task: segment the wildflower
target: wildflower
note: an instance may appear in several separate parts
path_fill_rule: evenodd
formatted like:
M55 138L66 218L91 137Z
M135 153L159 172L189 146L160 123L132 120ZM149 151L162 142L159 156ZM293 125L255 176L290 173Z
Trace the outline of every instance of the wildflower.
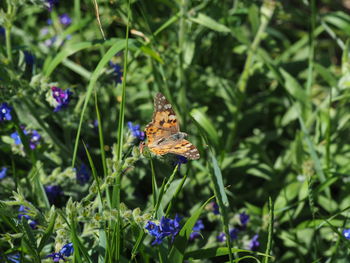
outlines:
M42 28L40 31L40 35L43 36L47 35L49 33L49 29L46 27Z
M20 128L22 128L24 135L29 136L29 143L30 149L34 150L40 142L41 136L36 130L29 130L29 131L24 128L24 126ZM16 145L21 145L22 143L21 139L18 132L16 131L10 135L11 137L14 141Z
M249 222L250 216L248 215L244 212L242 213L240 213L239 218L240 218L240 222L242 226L242 227L246 227L247 223Z
M48 185L50 186L45 186L45 191L48 198L51 203L55 203L54 202L63 192L61 187L57 185Z
M52 87L51 89L53 98L54 98L57 104L57 105L54 110L54 112L56 112L60 110L62 108L67 106L70 100L73 93L68 89L64 90L63 90L60 88L56 87Z
M193 228L192 227L192 231L189 238L191 240L193 240L200 237L200 231L204 229L204 225L202 220L197 220Z
M5 37L5 33L6 31L4 27L0 26L0 37Z
M176 155L176 159L174 163L174 166L178 165L178 170L180 170L181 165L187 163L188 161L186 157L180 155Z
M229 231L230 239L233 240L237 239L239 231L237 228L234 228Z
M79 169L78 169L76 173L76 177L77 181L81 184L84 184L88 182L90 178L90 171L89 171L87 166L84 164L82 164Z
M69 244L64 245L59 252L55 252L48 255L44 258L52 258L53 260L53 262L59 262L61 260L66 261L66 258L64 257L69 257L74 251L73 244L71 243L67 243Z
M28 222L29 226L33 229L35 229L37 225L36 221L32 220L32 219L27 213L29 212L29 208L25 207L26 206L21 205L18 211L19 212L18 217L21 221L23 217L28 220Z
M123 83L122 82L122 77L123 75L121 66L118 64L116 63L115 65L114 63L110 61L109 63L113 70L113 74L116 78L115 80L117 84Z
M64 245L60 251L59 253L65 256L66 257L68 257L73 254L74 250L73 243L69 243L65 245Z
M45 39L44 45L48 47L52 46L56 41L57 40L57 36L53 36L55 37L50 38L46 40Z
M53 23L52 19L47 19L46 23L47 21L47 25L52 25Z
M255 235L254 236L250 242L249 247L249 249L253 251L257 251L260 245L259 240L258 242L259 235L257 234Z
M48 8L48 9L51 13L53 6L54 8L54 5L58 3L58 0L46 0L46 4Z
M7 172L8 168L4 167L2 167L2 169L0 171L0 179L2 179L6 177Z
M20 263L20 257L19 253L15 253L17 254L14 254L7 256L7 260L10 262L15 263Z
M148 231L150 235L151 235L157 238L152 242L152 245L159 244L161 244L164 238L171 235L173 243L173 241L175 237L179 232L181 228L180 225L181 218L177 215L176 215L174 220L170 219L171 218L166 218L163 216L160 221L159 225L158 225L151 221L148 221L148 222L145 227Z
M128 127L133 137L137 138L138 140L143 141L145 138L145 134L144 132L140 130L140 126L139 124L133 125L132 122L128 122Z
M33 66L35 62L35 56L28 51L24 51L24 57L25 63L29 66Z
M222 242L226 241L226 236L224 232L222 232L216 237L218 242Z
M10 113L12 109L7 103L3 103L1 104L0 105L0 122L4 120L12 120L12 117Z
M342 233L345 238L349 240L350 240L350 228L348 229L344 229Z
M207 210L211 211L216 215L220 214L219 209L219 207L217 203L213 201L214 202L209 203L206 208Z
M71 24L72 20L69 16L68 14L62 14L59 18L61 24L65 26L67 26Z

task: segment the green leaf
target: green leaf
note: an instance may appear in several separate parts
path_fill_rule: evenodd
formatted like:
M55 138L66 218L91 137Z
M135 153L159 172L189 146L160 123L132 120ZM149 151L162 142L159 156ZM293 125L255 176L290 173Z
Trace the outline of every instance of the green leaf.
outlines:
M280 70L285 81L285 87L292 97L296 99L298 101L304 104L306 104L308 97L306 92L300 85L294 77L289 74L289 73L282 69L280 69Z
M209 140L216 146L220 145L219 144L219 136L216 129L215 128L212 124L208 117L206 116L204 112L198 109L193 109L190 114L197 123L202 129L204 133L208 136Z
M229 33L231 32L230 28L229 28L222 24L216 21L210 17L204 14L200 13L199 13L197 17L190 17L189 19L193 22L206 27L215 31L223 33Z

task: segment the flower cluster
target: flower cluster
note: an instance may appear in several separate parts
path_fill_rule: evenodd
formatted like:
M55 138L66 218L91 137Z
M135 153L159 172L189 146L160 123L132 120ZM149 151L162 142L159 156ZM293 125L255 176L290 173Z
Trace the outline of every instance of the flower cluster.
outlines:
M190 235L189 239L192 240L193 240L200 237L201 236L200 231L204 229L205 228L202 220L197 220L193 228L191 229L193 230Z
M29 137L29 145L30 149L34 150L40 142L41 136L36 130L26 130L24 126L20 127L22 128L23 134ZM22 145L22 142L19 133L16 131L10 135L16 145Z
M68 89L64 90L60 88L56 87L52 87L51 89L53 98L54 98L56 102L56 106L55 107L54 112L56 112L65 107L68 105L71 99L73 93Z
M10 113L11 113L12 108L6 103L2 103L1 105L0 103L0 122L6 120L12 120L12 117Z
M21 205L18 211L21 212L18 215L19 220L23 220L21 219L24 218L28 220L28 222L29 226L33 229L35 229L37 225L37 222L32 219L28 214L29 210L28 208L22 205Z
M59 252L56 252L48 255L44 258L52 258L53 260L53 262L59 262L61 260L66 261L66 257L68 257L73 254L74 250L73 243L69 243L65 245L64 245Z
M158 244L162 244L164 237L171 236L172 243L175 237L179 232L181 228L180 223L181 219L177 214L174 219L175 220L173 220L169 218L162 217L159 224L153 223L155 222L150 221L146 224L145 229L147 229L149 234L155 237L155 239L152 243L152 245Z
M140 126L139 124L133 125L132 122L128 122L128 127L133 137L137 138L138 140L143 141L145 138L145 134L144 132L140 130Z

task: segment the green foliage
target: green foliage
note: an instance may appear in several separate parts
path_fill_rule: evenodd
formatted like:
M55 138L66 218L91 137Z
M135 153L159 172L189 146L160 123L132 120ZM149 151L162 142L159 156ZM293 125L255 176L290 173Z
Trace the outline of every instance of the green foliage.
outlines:
M218 1L133 1L97 0L91 1L7 0L0 3L0 262L52 262L55 255L74 262L295 262L348 262L350 239L343 230L350 229L349 220L349 133L350 63L349 57L350 16L348 1ZM142 130L152 120L153 98L157 92L163 93L172 104L183 132L188 133L188 140L198 148L201 158L183 163L173 154L158 156L142 143ZM165 233L168 226L163 222L171 222L173 229L155 245L155 232ZM74 252L62 252L66 244L72 244ZM173 220L177 214L182 218L178 227Z

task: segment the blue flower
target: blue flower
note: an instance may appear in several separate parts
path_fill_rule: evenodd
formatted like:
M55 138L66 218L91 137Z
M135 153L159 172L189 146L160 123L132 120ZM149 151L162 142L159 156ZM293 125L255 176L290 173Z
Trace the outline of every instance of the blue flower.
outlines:
M170 235L172 239L172 243L175 237L179 232L181 228L180 224L181 218L177 215L176 215L174 220L170 219L171 218L166 218L163 216L160 221L159 225L155 224L154 222L148 221L148 222L145 227L148 231L150 235L151 235L157 238L152 242L152 245L159 244L161 244L164 238Z
M244 212L239 215L241 224L244 228L245 227L249 221L250 217L249 215L248 215Z
M239 231L239 229L235 228L234 228L229 231L230 239L233 240L237 239Z
M72 20L69 16L68 14L62 14L59 18L61 24L65 26L67 26L71 24Z
M35 62L35 56L28 51L24 51L24 55L25 63L29 66L33 66Z
M253 251L257 251L260 245L259 241L258 240L259 236L257 233L252 239L249 244L249 249Z
M342 233L345 238L349 240L350 240L350 228L348 229L344 229Z
M44 45L48 47L52 46L56 41L57 40L57 36L52 36L54 37L45 40Z
M21 205L18 211L19 212L21 213L18 214L18 218L21 220L23 217L28 220L28 222L29 226L33 229L35 229L37 225L36 221L32 220L32 219L27 213L29 212L29 208L25 207L26 206Z
M56 87L52 87L51 89L53 98L56 100L57 104L57 105L54 110L54 112L56 112L63 108L67 106L73 94L69 89L63 90L60 88Z
M51 203L55 203L54 202L63 192L61 187L57 185L48 185L50 186L45 186L45 191L48 198Z
M205 228L202 220L200 219L201 220L197 220L193 228L192 227L192 231L189 238L191 240L193 240L200 237L201 235L200 236L200 231L204 229Z
M4 27L0 26L0 37L5 37L5 33L6 31Z
M226 241L226 236L224 232L221 232L216 238L218 242L222 242Z
M52 11L52 9L54 6L54 5L58 3L58 0L46 0L46 3L48 7L49 12L50 11Z
M0 105L0 122L4 120L12 120L12 117L10 113L12 109L7 103L3 103L1 104Z
M74 251L73 244L71 243L67 243L69 244L64 245L59 252L49 254L44 258L50 258L50 256L53 260L53 262L59 262L61 260L66 261L66 258L64 257L69 257Z
M44 258L49 258L51 257L54 263L55 262L59 262L61 260L66 261L64 257L61 253L52 253L48 255Z
M219 207L217 203L213 201L214 202L209 203L207 207L208 210L211 211L216 215L220 214L219 209Z
M64 245L60 251L59 253L65 256L66 257L68 257L73 254L74 250L73 243L69 243L65 245Z
M138 140L143 141L145 138L145 134L144 132L140 130L140 126L139 124L133 125L132 122L128 122L128 127L133 137L137 138Z
M7 260L14 263L20 263L20 255L21 254L18 253L14 254L7 256Z
M34 150L40 142L41 136L36 130L29 130L29 131L24 128L24 126L20 127L22 128L24 135L29 136L29 143L30 149ZM10 135L16 145L21 145L22 143L21 139L18 132L14 132Z
M85 164L82 164L78 170L77 170L76 174L76 178L79 183L84 184L88 182L90 178L90 172L88 168Z
M2 179L6 177L7 172L8 168L4 167L2 167L2 169L0 171L0 179Z
M110 61L109 63L113 70L113 75L115 76L115 80L117 84L123 83L122 82L122 78L123 74L122 71L122 67L118 64L116 63L115 65L114 63Z
M180 155L176 155L175 158L176 158L174 164L173 162L174 166L178 165L178 170L180 170L181 165L187 163L188 161L186 157Z

